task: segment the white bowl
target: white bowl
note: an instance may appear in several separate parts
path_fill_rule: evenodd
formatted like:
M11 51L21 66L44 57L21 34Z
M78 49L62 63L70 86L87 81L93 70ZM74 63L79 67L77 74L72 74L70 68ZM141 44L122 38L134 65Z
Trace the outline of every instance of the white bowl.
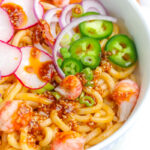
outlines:
M139 61L138 70L138 77L141 90L137 105L128 119L120 129L111 136L102 142L88 149L91 150L110 150L112 146L113 145L118 141L120 137L122 137L133 124L135 121L142 107L142 105L147 99L148 101L148 94L150 97L150 25L147 24L144 18L139 5L137 4L136 0L101 0L101 1L108 11L110 15L114 16L117 18L121 28L124 30L124 25L128 31L133 39L135 41L138 53L138 63Z

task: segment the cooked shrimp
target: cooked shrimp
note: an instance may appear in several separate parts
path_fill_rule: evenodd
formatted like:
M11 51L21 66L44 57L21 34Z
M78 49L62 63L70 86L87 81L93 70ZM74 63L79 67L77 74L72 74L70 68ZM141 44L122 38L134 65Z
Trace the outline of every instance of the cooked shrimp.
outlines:
M0 131L11 132L15 130L17 130L21 128L19 127L25 126L27 125L31 117L31 112L28 107L24 105L22 101L6 101L5 103L4 101L2 105L1 103L0 112Z
M127 79L129 80L123 80L118 83L115 88L112 94L112 97L114 101L118 104L118 113L119 121L121 122L127 120L128 117L135 105L136 104L139 93L139 88L137 84L131 80Z
M64 132L56 134L56 136L52 144L51 149L52 150L84 150L85 139L82 137L81 137L79 133L72 131L68 131L70 132Z
M80 81L76 76L72 75L68 76L60 83L60 87L59 85L55 90L65 97L66 98L70 100L74 100L79 97L82 91L82 85Z
M69 4L70 0L52 0L54 5L58 7L63 7Z
M70 0L70 4L75 3L81 3L83 1L81 0Z

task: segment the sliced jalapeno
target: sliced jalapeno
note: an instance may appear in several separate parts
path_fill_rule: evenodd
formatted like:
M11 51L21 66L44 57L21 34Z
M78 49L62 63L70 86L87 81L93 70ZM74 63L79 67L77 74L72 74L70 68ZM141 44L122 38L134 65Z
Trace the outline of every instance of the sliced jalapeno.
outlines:
M92 97L88 96L86 96L82 97L80 100L79 98L79 103L82 104L84 104L88 107L90 107L94 105L95 103L94 99Z
M109 60L115 64L121 67L126 68L131 66L136 62L137 58L137 53L136 48L134 43L128 36L121 34L120 35L116 35L111 38L107 43L105 49L105 51L111 52L111 55L109 56Z
M82 57L86 55L96 56L100 56L101 52L101 48L99 42L96 40L92 38L86 37L84 37L78 40L73 43L72 44L69 50L71 54L71 58L72 57L78 60L81 60Z
M95 69L98 65L99 67L100 62L100 58L101 57L97 56L98 57L90 55L86 55L82 57L81 60L81 61L84 66L89 67L92 69Z
M73 58L68 58L64 60L62 65L62 69L66 76L71 75L75 75L77 73L82 71L82 66L81 62Z
M101 20L94 20L92 21L87 21L80 23L79 28L80 28L80 32L85 36L92 37L90 38L95 38L100 40L108 37L112 34L113 30L113 26L112 22Z
M93 72L90 68L86 68L82 70L82 72L84 75L86 79L90 81L91 79L92 81L94 77Z

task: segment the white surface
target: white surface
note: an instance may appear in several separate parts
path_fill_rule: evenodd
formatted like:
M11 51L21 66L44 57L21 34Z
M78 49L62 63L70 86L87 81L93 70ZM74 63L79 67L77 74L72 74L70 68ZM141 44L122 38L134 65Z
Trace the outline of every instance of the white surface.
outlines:
M126 134L112 149L113 150L150 150L150 98L149 101L148 101L144 104L142 109L140 113L139 114L137 121L135 122L133 126ZM150 27L150 0L141 0L142 8L146 20Z
M133 126L126 134L112 149L113 150L150 150L150 101L146 103L145 103L139 115L138 119L134 124Z

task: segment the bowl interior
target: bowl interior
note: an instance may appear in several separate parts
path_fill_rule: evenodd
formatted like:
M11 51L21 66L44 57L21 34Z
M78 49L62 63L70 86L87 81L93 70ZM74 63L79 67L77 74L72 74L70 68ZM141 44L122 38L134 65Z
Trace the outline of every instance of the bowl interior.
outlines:
M148 91L150 94L150 87L149 89L150 81L150 34L150 30L148 29L148 25L143 18L143 15L140 9L140 7L136 2L136 0L101 0L102 3L108 11L109 15L112 16L116 17L118 20L117 24L119 24L120 29L121 33L125 33L131 36L131 37L135 42L137 48L138 54L138 60L137 75L138 81L140 85L140 94L137 105L136 106L129 118L123 126L114 134L113 135L102 142L91 148L88 150L99 150L103 148L106 150L110 150L106 147L123 134L131 125L134 121L138 113L139 112L143 102L147 100L148 95Z

